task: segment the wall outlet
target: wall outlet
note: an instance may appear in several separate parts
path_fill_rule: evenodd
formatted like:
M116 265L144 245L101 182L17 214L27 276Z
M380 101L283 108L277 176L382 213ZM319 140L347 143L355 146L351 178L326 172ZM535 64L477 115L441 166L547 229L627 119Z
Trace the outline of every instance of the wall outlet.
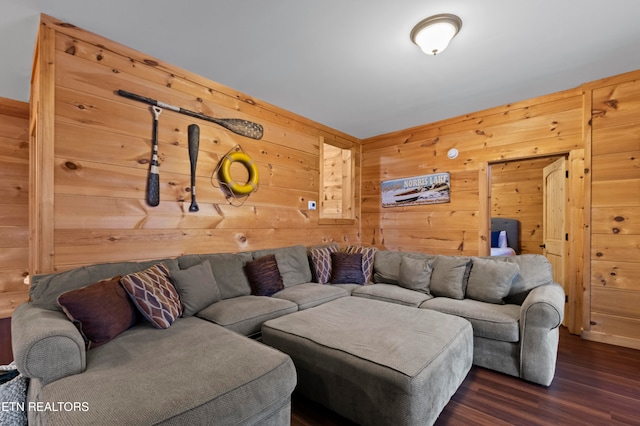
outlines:
M311 210L316 210L316 201L308 201L308 209Z

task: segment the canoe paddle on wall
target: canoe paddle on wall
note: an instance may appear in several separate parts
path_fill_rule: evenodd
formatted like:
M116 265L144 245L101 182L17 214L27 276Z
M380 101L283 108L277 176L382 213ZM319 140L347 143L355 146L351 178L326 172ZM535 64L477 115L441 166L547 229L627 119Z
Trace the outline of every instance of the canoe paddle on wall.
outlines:
M192 111L172 105L150 98L122 90L117 90L117 94L126 98L173 111L217 124L227 129L236 134L254 139L261 139L263 135L263 128L260 124L246 120L240 119L234 119L216 118L200 113Z
M150 206L154 207L159 205L160 198L159 179L158 144L158 126L159 116L163 109L153 105L152 109L154 116L153 124L152 147L152 157L148 179L147 196L147 201Z
M199 126L196 124L192 124L188 126L188 148L191 171L191 204L189 208L189 212L199 212L199 207L196 201L196 169L199 146Z

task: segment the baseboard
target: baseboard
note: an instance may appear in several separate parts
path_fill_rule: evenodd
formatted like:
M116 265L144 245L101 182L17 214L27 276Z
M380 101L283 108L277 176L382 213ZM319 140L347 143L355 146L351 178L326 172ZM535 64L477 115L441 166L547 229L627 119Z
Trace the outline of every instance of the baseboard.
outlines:
M640 350L640 340L626 337L613 335L599 332L590 331L586 331L582 330L581 337L586 340L594 341L608 344L630 348Z

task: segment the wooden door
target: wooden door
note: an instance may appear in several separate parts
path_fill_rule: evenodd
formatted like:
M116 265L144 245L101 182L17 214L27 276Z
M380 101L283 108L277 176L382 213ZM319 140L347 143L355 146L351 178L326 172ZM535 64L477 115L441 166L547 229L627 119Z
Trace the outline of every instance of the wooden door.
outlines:
M563 286L567 295L569 294L566 284L566 243L568 236L566 232L566 182L567 178L566 165L566 160L564 157L543 168L543 246L543 253L551 263L554 280ZM570 317L569 313L565 310L565 318ZM569 308L566 303L565 308Z

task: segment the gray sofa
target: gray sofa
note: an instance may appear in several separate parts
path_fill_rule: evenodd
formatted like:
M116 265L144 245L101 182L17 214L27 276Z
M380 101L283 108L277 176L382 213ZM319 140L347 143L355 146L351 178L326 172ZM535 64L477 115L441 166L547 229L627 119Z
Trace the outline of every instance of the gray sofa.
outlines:
M304 245L239 253L183 255L175 259L94 265L60 273L33 277L29 302L18 307L12 318L13 351L17 369L30 380L27 401L40 404L66 402L84 403L76 410L28 410L29 421L34 424L290 424L290 398L296 383L296 371L289 356L246 337L259 337L262 324L267 320L349 296L373 298L423 309L432 309L466 318L471 322L474 334L474 364L549 386L554 374L559 325L563 314L564 294L560 286L552 282L550 266L543 256L524 255L506 259L491 259L432 256L419 253L376 252L372 282L363 285L349 284L321 285L314 282L315 272ZM87 350L86 341L58 304L58 297L68 291L82 288L111 277L138 272L162 262L176 278L202 265L210 265L217 293L211 300L199 293L200 284L196 282L178 288L184 307L183 315L167 329L158 329L143 321L120 334L107 344ZM472 268L473 260L516 264L518 269L504 299L493 303L465 298L469 283L497 280L494 275L478 276ZM275 256L284 287L270 297L253 295L244 265L267 255ZM446 297L451 278L446 269L460 272L455 260L464 260L462 299ZM421 288L428 274L428 289Z
M465 318L471 322L474 334L474 365L483 367L518 377L548 387L554 378L560 326L563 320L565 295L563 288L553 281L551 266L545 256L529 254L507 257L483 257L437 256L414 252L378 251L375 256L373 280L375 284L364 286L353 291L351 295L397 303L422 309L431 309ZM401 282L403 269L411 271L409 278L423 274L421 279L413 280L405 278L406 283Z

